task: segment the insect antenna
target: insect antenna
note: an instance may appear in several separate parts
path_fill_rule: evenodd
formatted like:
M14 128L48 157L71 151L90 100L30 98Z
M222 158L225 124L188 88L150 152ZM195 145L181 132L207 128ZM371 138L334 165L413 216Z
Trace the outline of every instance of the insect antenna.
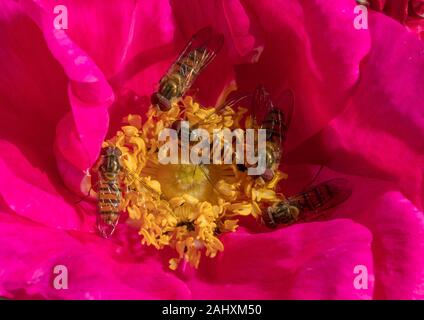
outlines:
M127 169L125 174L127 174L133 179L131 183L129 183L129 185L133 184L136 180L137 181L146 189L152 193L160 197L160 199L168 200L167 199L167 198L164 194L159 192L151 187L144 181L134 173L128 170Z

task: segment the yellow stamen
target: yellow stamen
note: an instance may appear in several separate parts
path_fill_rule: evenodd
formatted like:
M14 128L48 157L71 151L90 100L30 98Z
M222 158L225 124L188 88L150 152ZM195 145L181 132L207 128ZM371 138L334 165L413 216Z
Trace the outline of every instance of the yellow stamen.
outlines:
M152 105L147 114L147 119L143 124L139 115L129 115L123 120L126 124L113 138L105 142L103 146L117 146L123 154L120 160L123 170L123 181L126 190L123 194L125 209L129 215L129 224L138 228L144 244L160 249L168 246L175 249L177 256L169 261L169 269L176 270L181 260L185 260L196 268L199 264L202 253L210 257L214 257L225 248L218 236L223 233L237 231L238 221L235 216L251 216L258 218L261 212L261 206L274 203L283 197L274 191L280 180L287 177L278 171L270 182L265 183L263 179L249 176L238 170L235 165L209 165L175 164L163 165L158 162L158 151L163 142L158 140L158 134L162 129L171 127L176 120L187 120L191 126L195 125L212 133L214 129L226 128L231 129L240 128L244 118L244 128L250 128L254 126L251 117L245 117L246 109L240 108L237 112L228 106L219 115L214 108L205 108L188 96L174 103L169 111L162 112Z

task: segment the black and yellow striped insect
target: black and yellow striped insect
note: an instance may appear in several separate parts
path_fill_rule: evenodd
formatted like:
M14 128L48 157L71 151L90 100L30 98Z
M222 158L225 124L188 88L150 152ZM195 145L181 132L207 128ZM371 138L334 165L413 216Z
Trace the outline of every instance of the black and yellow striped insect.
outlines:
M166 197L148 186L141 178L125 169L121 164L122 151L117 147L113 146L108 147L103 148L100 157L94 170L98 173L98 180L95 186L97 193L97 204L98 208L97 223L97 228L100 234L105 238L109 238L113 233L119 221L123 207L123 195L127 194L131 192L136 192L135 184L138 183L141 187L162 199ZM130 181L125 187L124 179L126 176Z
M304 191L292 196L269 207L263 212L262 219L265 224L270 227L274 227L279 224L288 225L300 220L310 220L315 218L324 211L339 205L348 199L352 192L349 181L343 178L335 178L320 183Z
M158 92L154 93L152 97L152 103L159 106L160 110L165 111L170 109L172 100L184 96L202 70L209 64L220 50L223 44L224 39L222 34L216 33L212 28L206 27L197 32L188 43L180 55L161 79L159 83L159 88Z
M266 147L264 157L265 155L266 171L260 176L266 181L272 180L280 164L283 151L283 148L287 138L287 133L294 107L294 96L291 90L284 91L277 99L277 103L275 105L269 94L262 85L259 85L253 94L251 106L251 113L256 124L261 126L259 127L266 130Z
M120 163L121 151L116 147L108 147L103 149L100 159L100 164L98 172L98 191L97 195L98 199L98 206L97 227L101 235L106 238L112 235L119 220L121 208L122 196L120 181L121 167Z

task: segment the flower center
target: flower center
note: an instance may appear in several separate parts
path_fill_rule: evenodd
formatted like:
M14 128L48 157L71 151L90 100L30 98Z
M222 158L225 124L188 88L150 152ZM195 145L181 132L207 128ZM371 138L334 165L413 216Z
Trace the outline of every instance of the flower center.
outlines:
M170 164L168 165L160 165L158 169L156 178L162 186L162 191L167 198L179 197L185 194L191 195L201 201L210 200L212 191L212 187L209 181L211 172L210 168L205 165L181 164Z
M237 113L229 106L217 113L215 108L203 108L190 97L185 97L172 105L169 111L163 112L152 105L147 114L147 119L143 124L140 116L128 115L122 128L112 139L105 142L103 147L117 147L122 152L121 161L124 189L124 210L128 212L129 222L140 227L139 233L142 237L142 243L153 246L158 249L169 247L174 248L178 255L169 261L169 266L172 270L176 269L180 261L184 260L197 267L203 252L206 256L214 257L225 248L219 238L220 234L236 231L238 224L237 216L252 216L259 219L261 212L261 206L278 200L279 196L275 191L275 186L284 176L278 171L273 180L269 182L249 176L234 164L210 164L206 165L188 164L162 164L159 160L159 149L165 142L158 139L162 129L175 127L183 121L188 121L190 126L196 126L213 134L213 130L226 128L232 130L242 127L251 128L252 119L246 118L243 126L244 111L240 108Z

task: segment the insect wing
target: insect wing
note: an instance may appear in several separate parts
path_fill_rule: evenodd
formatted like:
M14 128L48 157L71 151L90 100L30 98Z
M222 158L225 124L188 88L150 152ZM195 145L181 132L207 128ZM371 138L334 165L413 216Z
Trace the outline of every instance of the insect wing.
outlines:
M210 27L205 27L194 34L179 58L179 61L182 56L186 56L192 51L205 49L209 54L210 59L216 56L216 55L221 49L223 45L224 41L223 35L217 32ZM205 62L209 63L212 60L206 60Z
M301 220L315 218L319 214L326 210L336 207L348 199L353 191L348 180L341 178L336 178L334 179L330 179L310 188L304 192L288 198L290 204L299 208L301 213L300 218ZM314 215L309 215L310 212ZM303 214L309 214L306 216Z
M224 102L223 103L216 107L216 113L218 113L218 114L224 110L228 107L233 108L239 104L240 102L249 97L249 95L236 95L238 96L233 96L228 99Z
M275 164L279 165L284 149L284 144L287 137L287 133L294 106L294 97L292 91L290 90L285 91L278 97L276 106L273 102L269 93L268 93L261 84L255 91L252 98L251 109L251 113L257 125L260 125L260 128L266 130L266 140L273 143L272 151ZM269 171L262 176L266 179L271 179L273 175L268 174L273 170L267 170Z
M189 88L190 88L196 77L212 60L222 48L224 40L223 35L215 32L212 28L206 27L197 32L191 39L175 63L180 67L180 72L184 79L182 94L183 96Z
M275 100L275 104L272 100L270 95L261 84L256 89L252 98L251 109L251 113L257 124L263 128L267 129L267 136L268 140L273 139L280 146L286 141L287 133L293 112L294 108L294 96L292 90L287 90L282 93Z
M262 125L266 117L271 111L273 107L270 95L265 89L263 85L259 85L255 90L252 97L252 101L250 107L250 112L257 125L260 126Z
M105 183L100 185L98 196L98 200L99 212L97 218L97 227L101 235L105 238L109 238L113 233L119 220L120 214L121 196L121 192L117 184L112 184Z
M116 219L112 222L108 222L102 214L98 214L97 217L97 228L101 236L106 239L110 237L111 237L115 230L119 220L119 214L118 214Z
M273 104L273 110L279 110L279 114L278 118L279 120L276 124L275 128L274 133L279 137L280 145L285 143L287 139L287 132L289 128L293 113L294 109L294 95L291 90L287 90L280 94L275 101L277 102Z

